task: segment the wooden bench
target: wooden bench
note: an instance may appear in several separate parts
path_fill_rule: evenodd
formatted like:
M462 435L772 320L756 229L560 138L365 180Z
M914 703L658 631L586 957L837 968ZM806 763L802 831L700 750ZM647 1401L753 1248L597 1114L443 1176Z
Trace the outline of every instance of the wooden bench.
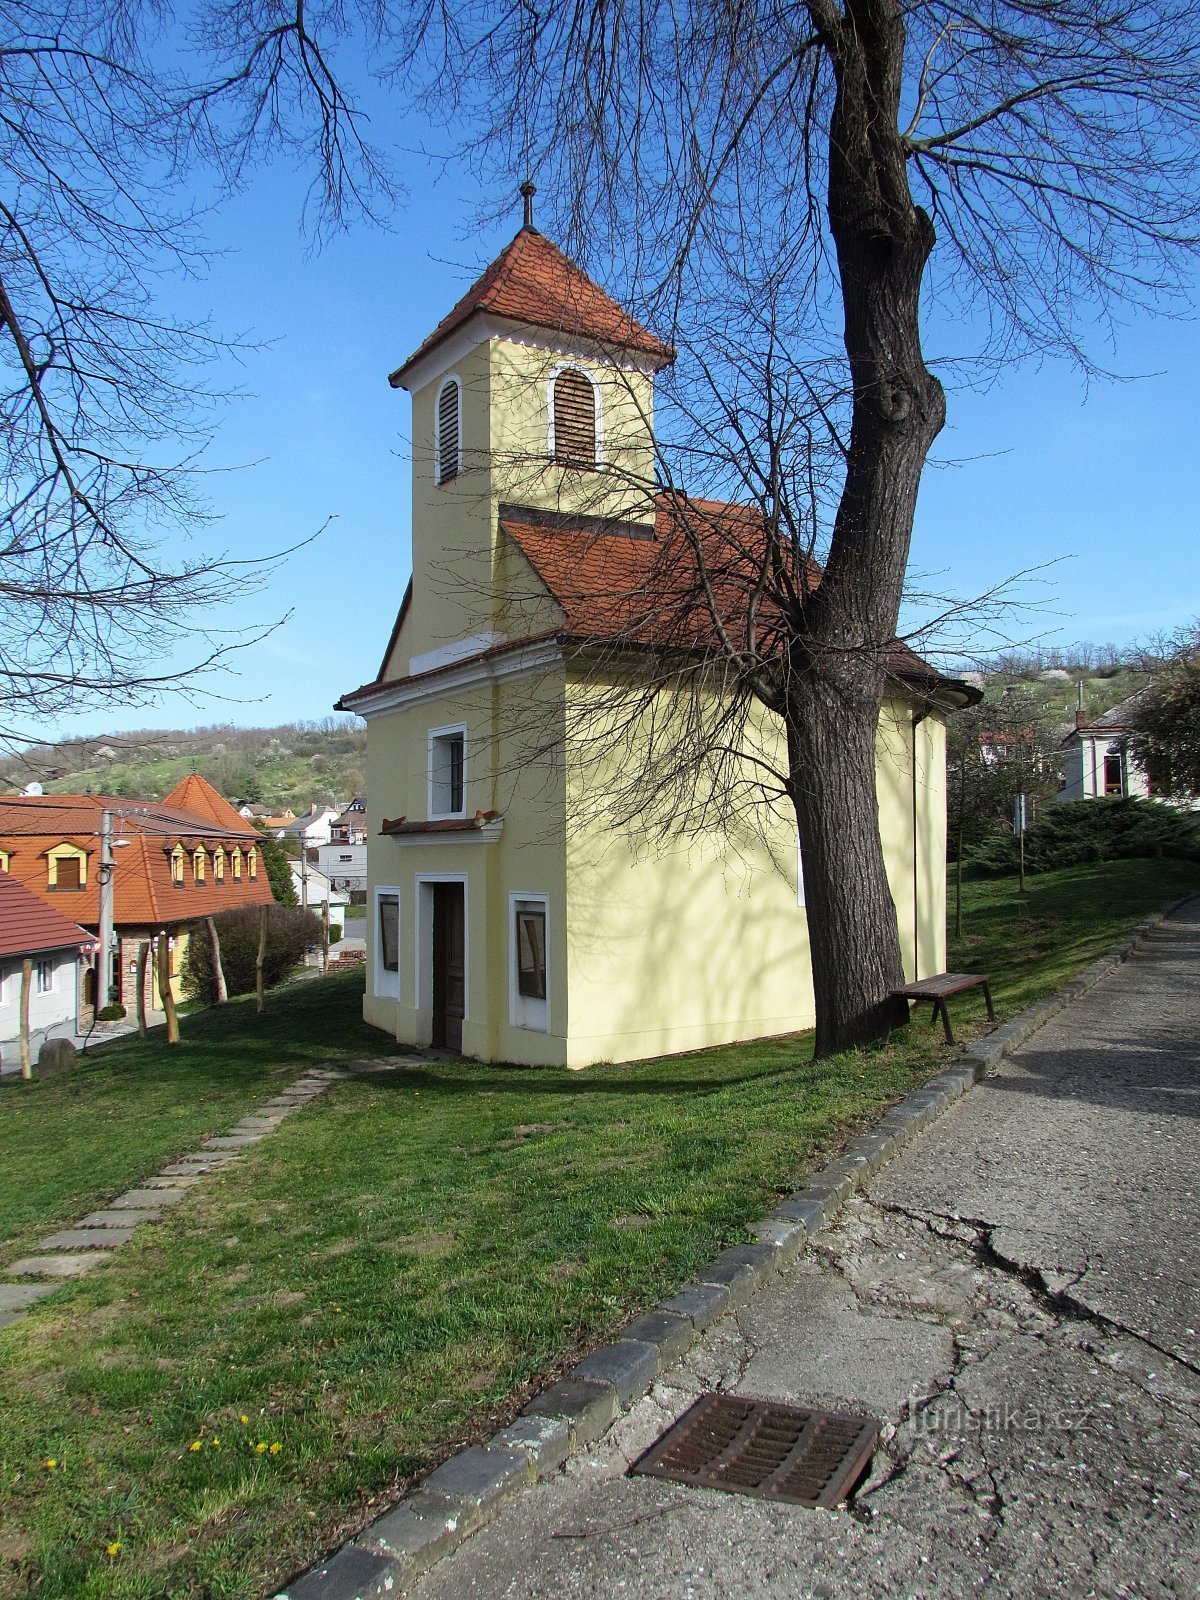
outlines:
M890 990L890 997L916 1001L931 1000L933 1005L931 1021L940 1013L947 1043L955 1044L946 1002L948 997L976 987L982 987L988 1018L994 1023L996 1019L987 976L957 973L942 973ZM890 1026L883 1042L890 1037Z

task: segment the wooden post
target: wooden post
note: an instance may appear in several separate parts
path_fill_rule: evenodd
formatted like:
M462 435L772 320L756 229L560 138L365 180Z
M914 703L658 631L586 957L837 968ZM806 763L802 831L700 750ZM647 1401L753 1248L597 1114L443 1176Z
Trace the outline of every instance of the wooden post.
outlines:
M216 1004L226 1004L228 997L221 957L219 937L214 918L210 916L205 919L210 941L216 989Z
M260 918L259 941L256 963L256 990L257 1010L260 1014L264 1008L264 963L267 943L268 909L265 904L260 907Z
M145 989L148 960L151 946L148 941L140 941L138 949L136 977L136 1012L139 1037L145 1038L147 1034L146 1004Z
M158 979L160 996L166 1016L166 1037L169 1044L178 1043L180 1037L178 1021L171 985L169 935L164 931L158 935Z
M22 963L21 984L19 1004L19 1040L22 1078L31 1079L30 1025L29 1017L33 964L31 959L25 958Z

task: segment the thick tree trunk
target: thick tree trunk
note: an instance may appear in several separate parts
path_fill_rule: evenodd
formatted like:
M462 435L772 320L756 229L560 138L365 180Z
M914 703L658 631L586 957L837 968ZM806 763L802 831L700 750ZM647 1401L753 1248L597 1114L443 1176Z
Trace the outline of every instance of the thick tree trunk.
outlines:
M879 1036L888 1025L906 1020L907 1008L887 998L889 990L904 983L896 911L887 879L878 824L875 769L878 710L870 702L853 708L826 684L814 682L790 714L789 745L792 752L792 796L800 837L816 1014L815 1056L821 1057Z
M845 307L845 341L854 392L845 481L823 577L797 630L785 714L792 743L791 784L801 834L816 996L818 1056L860 1042L882 1031L888 1017L887 990L903 981L898 928L879 839L875 785L875 738L886 680L887 655L896 631L920 480L927 454L945 419L944 393L923 362L919 321L920 286L934 238L931 220L912 202L898 123L904 44L903 14L896 0L846 0L844 14L822 3L809 6L829 41L838 85L830 138L829 209Z
M207 927L213 964L216 996L216 1004L226 1004L228 999L227 987L222 964L219 935L214 918L210 916L205 919Z

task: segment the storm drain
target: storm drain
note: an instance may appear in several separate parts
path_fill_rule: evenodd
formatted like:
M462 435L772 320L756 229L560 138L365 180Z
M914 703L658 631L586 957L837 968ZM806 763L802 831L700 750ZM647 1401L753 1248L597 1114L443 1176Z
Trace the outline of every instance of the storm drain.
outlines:
M632 1473L657 1476L688 1484L815 1507L832 1508L845 1498L866 1469L877 1441L879 1425L872 1419L723 1394L704 1395L631 1469Z

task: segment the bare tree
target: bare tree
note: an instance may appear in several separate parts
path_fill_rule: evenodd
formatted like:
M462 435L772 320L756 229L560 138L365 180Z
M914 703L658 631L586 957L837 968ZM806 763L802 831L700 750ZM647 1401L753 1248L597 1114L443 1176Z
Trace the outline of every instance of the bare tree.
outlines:
M234 185L252 160L280 149L310 157L319 217L339 220L378 189L380 173L306 31L302 6L289 16L265 5L247 32L243 7L186 7L180 15L152 0L0 0L0 728L19 736L26 719L108 703L153 700L165 685L184 690L257 635L205 630L200 619L213 604L268 580L275 563L187 549L191 532L206 520L196 467L218 395L207 384L207 370L229 347L206 324L166 317L154 297L160 279L194 276L204 267L203 218L188 190L198 168Z

